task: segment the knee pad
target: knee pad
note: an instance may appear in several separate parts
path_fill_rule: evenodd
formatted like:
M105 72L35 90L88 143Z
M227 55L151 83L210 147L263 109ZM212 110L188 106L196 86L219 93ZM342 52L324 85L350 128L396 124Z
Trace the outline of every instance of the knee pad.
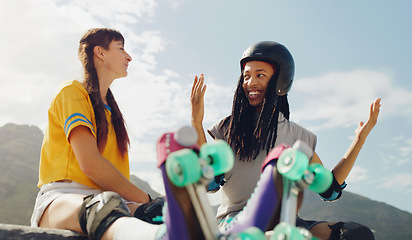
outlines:
M371 230L367 227L363 225L353 222L339 222L337 223L329 226L332 230L332 232L329 238L331 240L375 240L374 235Z
M79 212L79 222L82 229L84 233L88 234L89 239L95 240L99 240L103 234L111 224L119 218L129 216L130 218L130 213L128 208L121 198L118 194L113 192L108 191L99 194L95 196L91 195L85 197L82 205Z

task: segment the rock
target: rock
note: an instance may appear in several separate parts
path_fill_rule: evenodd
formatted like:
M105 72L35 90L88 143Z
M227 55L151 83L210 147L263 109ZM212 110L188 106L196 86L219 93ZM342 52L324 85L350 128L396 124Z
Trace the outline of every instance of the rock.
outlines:
M27 226L20 225L4 224L0 224L0 239L15 240L57 240L61 239L70 240L86 240L89 238L85 235L81 234L68 230L64 230L43 228L35 228Z

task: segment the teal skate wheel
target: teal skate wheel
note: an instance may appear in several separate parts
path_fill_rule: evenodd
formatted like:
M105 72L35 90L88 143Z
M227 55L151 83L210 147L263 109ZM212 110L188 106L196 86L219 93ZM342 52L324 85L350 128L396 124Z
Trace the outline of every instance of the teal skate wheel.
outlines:
M231 170L233 166L234 162L234 155L232 150L226 142L222 140L218 140L212 143L203 144L200 150L199 154L201 158L210 160L210 164L214 170L215 176L225 173Z
M178 187L182 187L198 182L201 177L201 168L197 154L190 149L183 149L172 153L168 156L165 167L167 174L171 182Z
M301 179L303 175L305 170L308 168L309 162L308 158L303 152L290 148L288 148L283 151L277 162L277 169L280 174L289 179L293 181L295 181Z
M259 228L255 227L250 227L248 228L242 232L238 233L238 234L236 239L245 240L264 240L266 239L265 235Z
M313 182L309 185L308 189L317 193L322 193L326 191L330 186L331 185L333 180L333 176L331 172L319 163L314 163L310 165L308 169L309 171L314 173L315 174Z
M303 235L301 234L299 228L290 225L284 222L283 222L279 224L273 229L274 233L271 237L270 240L303 240L308 239Z

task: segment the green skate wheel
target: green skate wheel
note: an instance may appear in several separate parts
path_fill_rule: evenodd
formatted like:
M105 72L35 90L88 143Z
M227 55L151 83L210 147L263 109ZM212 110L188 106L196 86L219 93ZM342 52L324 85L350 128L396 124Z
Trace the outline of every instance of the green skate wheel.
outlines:
M167 174L171 182L175 185L179 187L187 186L187 185L195 183L201 178L201 167L196 153L189 149L183 149L172 153L168 156L165 167Z
M318 163L314 163L309 166L308 170L311 172L315 173L315 176L313 181L311 185L309 185L308 189L317 193L322 193L326 191L330 186L332 184L333 178L332 173L327 169L325 167Z
M265 235L259 228L255 227L250 227L245 230L245 231L238 233L237 237L239 237L236 239L245 240L264 240L266 239Z
M277 162L277 169L280 174L289 179L293 181L295 181L301 179L303 175L305 170L308 168L309 162L308 157L302 152L291 148L287 148L289 149L284 150L279 158Z
M274 233L270 239L271 240L304 240L307 238L300 233L300 229L294 226L292 226L284 222L283 222L279 224L274 228Z
M215 176L225 173L231 170L233 166L234 160L234 155L232 150L226 142L222 140L218 140L212 143L203 144L200 150L200 157L204 159L208 159L211 161L210 164L213 167Z

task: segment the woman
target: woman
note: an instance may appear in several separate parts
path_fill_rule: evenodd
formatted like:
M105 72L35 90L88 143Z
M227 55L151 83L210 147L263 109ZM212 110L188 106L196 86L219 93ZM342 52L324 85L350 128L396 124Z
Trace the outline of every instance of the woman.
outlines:
M212 183L210 189L216 191L222 187L222 203L218 210L217 218L221 221L221 226L227 225L245 207L261 176L261 167L264 160L269 151L279 144L284 143L291 146L298 140L305 142L314 152L316 145L316 135L295 123L289 121L289 109L287 94L291 87L294 74L294 61L289 51L281 44L274 42L267 41L254 44L245 51L240 61L241 73L235 93L231 115L223 119L209 129L209 134L215 139L223 139L231 145L235 155L235 164L232 170ZM332 171L334 178L334 183L328 191L322 194L324 199L332 201L339 198L342 190L346 185L345 180L351 170L367 136L376 124L380 106L380 98L371 105L369 120L365 124L361 122L357 130L355 139L342 159ZM197 131L200 137L197 144L201 145L207 142L203 128L204 98L206 87L203 74L199 78L196 76L193 84L191 96L192 112L192 125ZM312 233L319 238L326 239L331 235L331 230L325 222L310 226ZM322 163L316 152L310 162ZM278 211L275 207L272 211ZM274 221L268 217L268 221ZM233 221L231 225L237 225ZM264 229L266 225L262 225Z
M99 28L90 30L81 38L78 53L79 58L82 63L84 72L84 81L80 82L75 80L64 83L52 100L48 113L48 126L45 134L41 151L39 178L38 185L41 189L37 197L35 207L31 221L31 226L40 227L66 229L81 233L87 233L91 239L121 239L122 229L129 229L133 225L135 233L140 230L156 232L157 226L139 220L135 217L145 219L144 210L151 199L149 195L129 181L129 160L128 155L129 139L122 114L109 87L115 79L126 77L128 65L132 58L124 49L124 38L118 31L111 29ZM161 198L149 203L155 205L156 213L161 212L162 204ZM101 209L105 209L106 213L102 213Z

